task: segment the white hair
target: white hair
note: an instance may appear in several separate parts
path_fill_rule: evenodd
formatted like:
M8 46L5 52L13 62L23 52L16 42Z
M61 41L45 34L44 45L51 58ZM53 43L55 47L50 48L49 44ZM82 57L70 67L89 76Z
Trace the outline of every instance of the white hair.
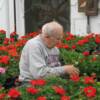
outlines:
M52 21L52 22L47 23L42 26L42 33L43 35L47 35L52 36L53 34L57 34L58 31L62 31L63 33L63 26L57 22L56 21Z

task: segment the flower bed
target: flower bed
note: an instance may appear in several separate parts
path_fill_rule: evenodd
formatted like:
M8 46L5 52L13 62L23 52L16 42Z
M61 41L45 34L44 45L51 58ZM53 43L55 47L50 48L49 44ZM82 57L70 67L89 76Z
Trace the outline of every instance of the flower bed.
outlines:
M57 46L60 48L61 54L62 55L59 57L63 59L63 63L66 64L73 64L80 69L81 74L86 74L88 75L95 74L97 75L97 79L100 79L100 73L99 75L100 69L100 53L99 55L100 49L100 34L90 34L84 37L75 36L70 33L66 33L68 34L65 34L65 38L63 42L64 43L62 43L59 45Z
M83 77L74 76L70 77L70 79L65 79L58 77L50 77L44 80L43 79L35 80L31 80L27 86L25 85L15 88L12 88L8 91L7 92L3 90L3 88L0 89L2 91L0 95L0 100L99 100L100 98L100 94L99 96L100 90L100 83L96 83L94 79L92 78L94 77L85 76Z
M62 78L54 77L45 80L46 82L47 83L43 86L41 86L35 85L37 86L33 88L33 86L27 90L25 86L18 88L18 91L15 89L8 90L13 86L15 86L16 77L19 75L19 67L18 67L20 55L22 49L27 40L31 38L36 36L39 33L34 32L30 33L29 34L18 39L18 35L14 31L11 35L9 39L5 37L6 31L2 30L0 30L0 83L2 87L1 89L0 87L0 98L5 97L6 99L0 99L1 100L9 100L7 99L13 100L38 100L84 100L92 99L95 100L99 100L100 98L99 93L100 95L100 83L98 82L100 78L100 73L99 75L100 69L100 57L99 53L100 49L100 35L90 34L87 36L83 37L75 36L70 33L66 33L64 39L61 43L62 44L57 45L59 48L61 52L60 55L60 59L62 63L62 65L65 64L73 64L80 69L80 76L82 76L81 78L75 77L71 79L74 79L74 81L73 81L68 78L67 80ZM84 75L86 76L90 76L86 79L89 81L90 80L92 81L88 83L84 83L85 81ZM32 94L31 91L35 91L35 95ZM15 97L12 97L11 94L14 94L12 95L16 94ZM5 90L3 87L3 86L9 89ZM38 89L38 91L36 90L34 90L34 88ZM88 94L89 92L88 92L89 90L91 94ZM26 98L30 98L31 99L26 99ZM40 83L41 85L41 81L39 81ZM65 76L66 78L68 77L66 76ZM94 78L95 80L95 81L93 80ZM60 90L60 94L59 92Z

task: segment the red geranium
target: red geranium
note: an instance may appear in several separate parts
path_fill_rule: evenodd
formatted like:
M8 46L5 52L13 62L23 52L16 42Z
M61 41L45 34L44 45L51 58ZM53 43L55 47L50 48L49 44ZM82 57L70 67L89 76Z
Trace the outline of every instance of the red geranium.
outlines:
M29 82L33 85L38 85L42 86L46 84L46 81L42 79L37 79L39 80L32 80Z
M72 45L72 49L76 49L76 45Z
M62 95L61 100L70 100L70 97L68 96L63 96Z
M94 79L92 77L86 76L88 77L84 77L84 83L87 84L91 84L89 83L93 84L94 83Z
M40 79L36 81L37 85L38 85L42 86L46 84L46 81L42 79Z
M65 95L66 92L65 91L62 87L56 86L51 87L53 88L56 93L61 95Z
M84 56L89 56L89 51L86 51L84 52L83 53Z
M14 88L11 88L8 92L8 96L12 98L18 98L21 94L19 91Z
M78 82L80 79L81 78L77 75L71 75L70 78L72 80L75 82Z
M9 56L2 56L0 60L0 62L4 64L8 64L10 59Z
M47 100L45 96L41 96L36 99L38 100Z
M35 94L39 92L38 89L32 87L28 87L27 89L26 87L26 91L31 94Z
M6 34L6 31L2 29L1 28L0 33L5 34Z
M62 48L68 49L69 47L70 46L66 44L62 46L64 47Z
M1 94L0 95L0 100L4 100L4 98L6 95L7 94L3 93Z
M96 96L96 89L94 87L90 86L87 87L86 88L85 86L84 91L87 97L92 97Z

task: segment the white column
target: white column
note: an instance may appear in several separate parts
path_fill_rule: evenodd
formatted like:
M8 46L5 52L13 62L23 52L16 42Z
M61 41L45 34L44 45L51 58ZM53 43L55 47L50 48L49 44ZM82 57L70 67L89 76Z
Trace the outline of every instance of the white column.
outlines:
M0 29L5 29L6 30L7 29L6 22L5 18L6 19L5 13L6 15L7 10L6 12L6 4L8 3L4 2L7 0L0 0Z
M16 4L16 31L19 36L19 37L25 35L25 30L24 17L24 0L15 0Z
M8 31L9 29L7 36L8 37L9 37L11 33L15 31L15 27L14 16L14 0L6 0L8 7L7 5L8 13L7 11L8 21L7 19L8 23Z
M7 26L6 19L7 21L6 14L7 10L6 9L7 4L6 0L0 0L0 29L1 29L7 30Z
M10 33L14 31L14 7L13 0L0 0L0 29L4 29L6 32L6 36L9 37L10 35Z

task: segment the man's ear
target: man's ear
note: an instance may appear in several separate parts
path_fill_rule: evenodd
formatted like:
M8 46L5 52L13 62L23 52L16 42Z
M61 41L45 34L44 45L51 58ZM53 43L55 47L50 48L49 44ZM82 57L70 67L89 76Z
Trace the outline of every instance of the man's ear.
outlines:
M51 37L47 34L45 34L45 38L49 38Z

